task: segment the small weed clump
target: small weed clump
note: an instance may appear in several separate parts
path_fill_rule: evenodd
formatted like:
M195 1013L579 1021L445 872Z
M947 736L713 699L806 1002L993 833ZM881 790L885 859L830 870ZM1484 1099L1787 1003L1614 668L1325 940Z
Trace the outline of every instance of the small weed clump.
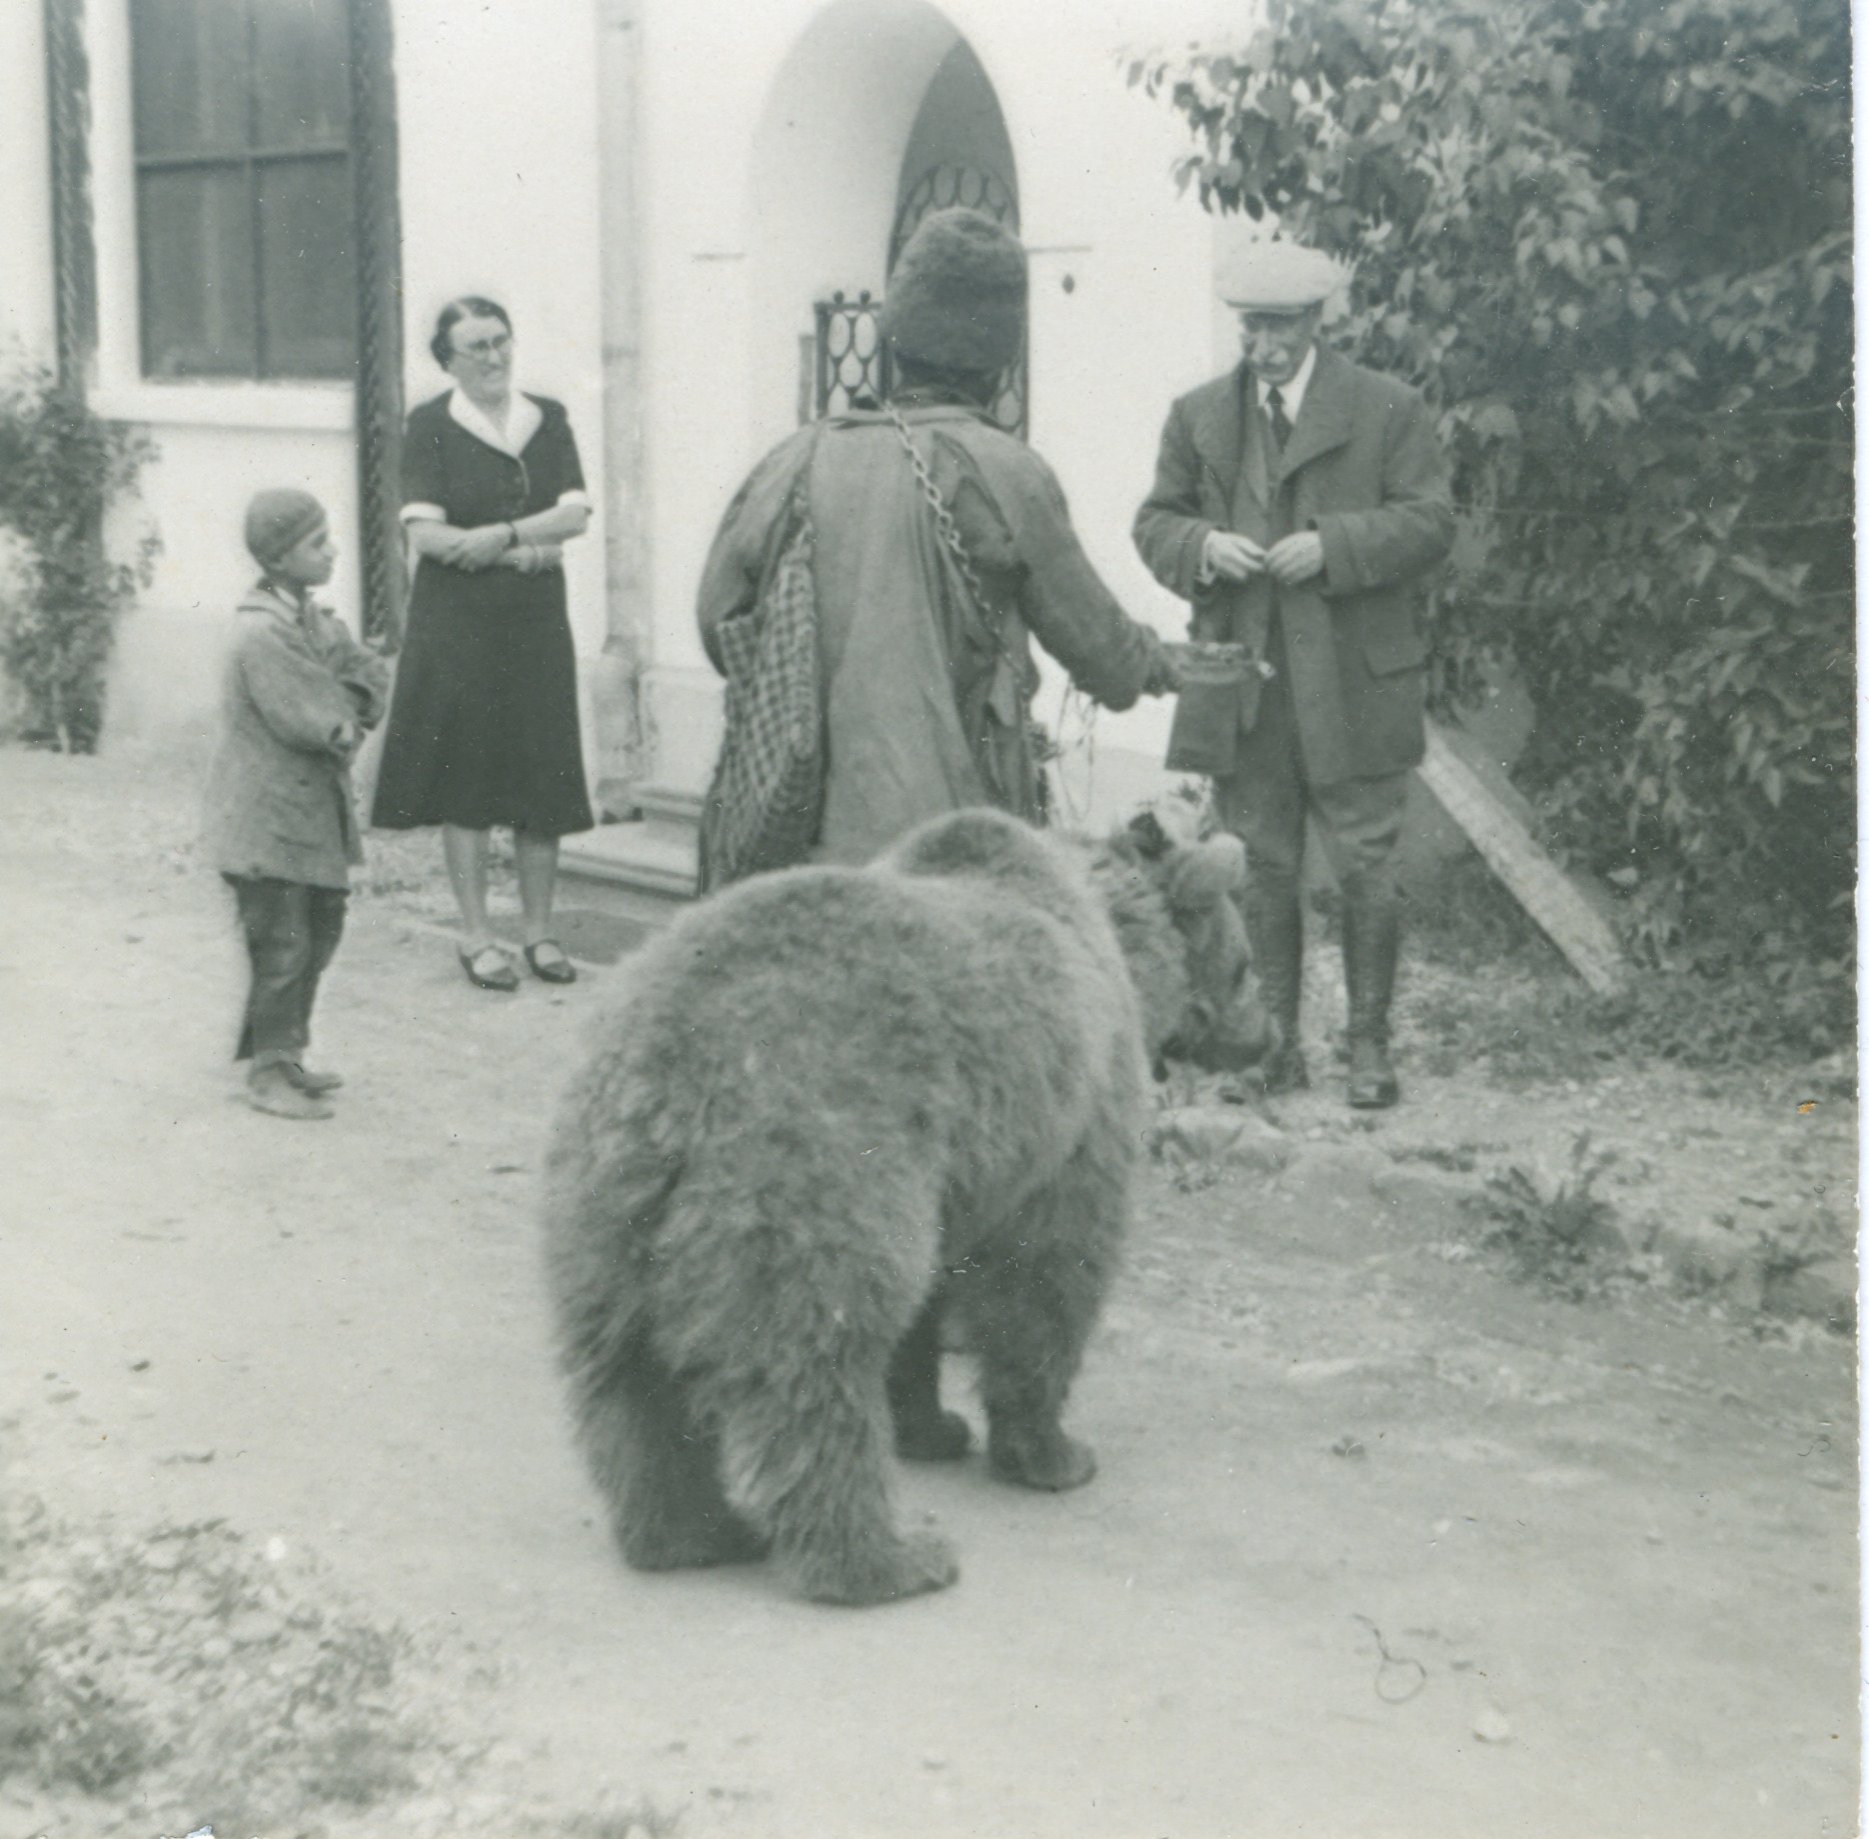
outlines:
M1556 1180L1540 1180L1517 1164L1487 1179L1484 1204L1490 1222L1484 1242L1507 1253L1517 1276L1576 1302L1601 1291L1609 1276L1624 1267L1629 1245L1616 1220L1616 1207L1595 1192L1595 1185L1616 1160L1613 1152L1594 1153L1589 1131L1574 1137L1566 1172Z
M1504 1144L1464 1142L1455 1145L1403 1144L1392 1146L1388 1151L1391 1160L1400 1163L1414 1162L1434 1167L1449 1173L1468 1174L1475 1172L1482 1153L1497 1153L1505 1148Z

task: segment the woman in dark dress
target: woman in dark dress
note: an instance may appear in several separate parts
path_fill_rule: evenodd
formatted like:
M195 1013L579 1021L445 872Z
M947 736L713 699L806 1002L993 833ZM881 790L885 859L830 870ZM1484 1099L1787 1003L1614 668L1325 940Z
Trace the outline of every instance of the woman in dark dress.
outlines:
M461 920L460 960L471 982L507 992L519 984L514 964L489 927L486 905L489 829L504 825L513 831L527 964L545 982L571 983L576 972L550 930L559 837L592 827L579 739L575 660L567 616L561 545L585 532L591 516L573 436L562 404L512 390L512 323L502 306L481 297L463 297L441 312L430 350L455 387L409 414L403 452L403 521L418 560L371 821L382 828L442 825L446 861Z

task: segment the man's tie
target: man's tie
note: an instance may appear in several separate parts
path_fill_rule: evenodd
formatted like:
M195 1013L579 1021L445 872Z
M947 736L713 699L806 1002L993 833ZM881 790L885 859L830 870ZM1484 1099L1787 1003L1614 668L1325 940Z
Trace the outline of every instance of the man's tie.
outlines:
M1281 392L1276 385L1267 390L1266 405L1275 448L1282 454L1292 431L1292 424L1286 413Z

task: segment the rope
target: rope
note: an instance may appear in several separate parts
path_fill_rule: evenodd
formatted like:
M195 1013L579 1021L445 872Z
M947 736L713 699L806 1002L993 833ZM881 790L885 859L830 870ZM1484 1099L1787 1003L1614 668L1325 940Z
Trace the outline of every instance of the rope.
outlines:
M68 388L81 389L91 336L90 217L88 189L88 67L84 51L79 0L48 0L46 10L46 59L52 130L55 326L57 368L60 381Z
M382 639L391 650L400 643L403 572L402 538L397 519L400 430L400 352L398 228L396 218L394 96L389 21L382 0L350 0L352 140L357 316L357 470L365 635Z

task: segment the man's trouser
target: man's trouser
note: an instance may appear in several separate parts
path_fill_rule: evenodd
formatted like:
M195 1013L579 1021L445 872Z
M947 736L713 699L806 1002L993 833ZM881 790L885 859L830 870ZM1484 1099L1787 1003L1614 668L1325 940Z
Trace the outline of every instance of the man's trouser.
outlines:
M1307 815L1314 822L1342 891L1350 1037L1386 1047L1399 933L1399 901L1393 858L1406 808L1408 772L1314 786L1306 780L1279 624L1274 618L1269 651L1275 673L1260 696L1253 752L1260 762L1276 761L1276 769L1229 776L1213 782L1218 817L1247 846L1248 870L1245 915L1263 1000L1280 1030L1283 1054L1297 1055L1303 950L1300 882Z
M309 1019L319 980L337 948L345 918L348 891L271 878L225 875L235 894L251 967L250 989L236 1059L252 1058L256 1067L299 1060L309 1040Z

